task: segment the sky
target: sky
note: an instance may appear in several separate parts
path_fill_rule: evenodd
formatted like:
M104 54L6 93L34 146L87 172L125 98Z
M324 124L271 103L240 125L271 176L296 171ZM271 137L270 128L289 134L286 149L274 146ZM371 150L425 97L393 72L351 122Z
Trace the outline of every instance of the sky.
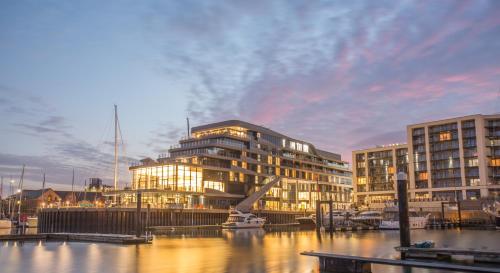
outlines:
M312 143L318 148L341 154L344 160L351 161L351 151L381 144L406 142L406 125L414 123L472 114L500 113L500 1L427 1L159 1L40 1L0 1L0 175L4 176L6 193L12 178L15 187L19 183L22 165L26 165L25 188L41 188L42 174L46 172L47 186L68 189L72 183L72 169L75 169L75 189L81 189L88 177L101 177L110 185L113 177L113 105L117 104L123 143L120 149L120 186L131 184L127 164L145 157L156 158L186 134L186 116L193 126L230 119L239 119L267 127L286 135Z

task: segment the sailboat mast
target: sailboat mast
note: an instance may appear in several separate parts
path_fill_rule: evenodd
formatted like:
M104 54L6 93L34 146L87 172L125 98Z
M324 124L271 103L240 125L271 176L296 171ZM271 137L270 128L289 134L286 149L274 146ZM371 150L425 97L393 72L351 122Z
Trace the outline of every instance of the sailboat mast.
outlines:
M114 155L114 190L117 191L118 189L118 120L117 109L117 105L114 105ZM116 192L113 198L114 203L116 204L117 199L116 194Z
M44 171L43 175L42 190L42 194L41 192L42 198L42 204L45 205L45 199L44 195L45 189L45 181L46 183L45 177L45 173Z
M72 176L72 192L71 199L72 197L72 202L75 201L76 197L75 198L74 187L74 182L75 172L73 167Z
M23 182L25 169L25 165L23 165L22 170L22 172L19 184L19 191L20 189L19 196L19 200L18 213L18 217L20 217L21 213L22 194L23 192Z

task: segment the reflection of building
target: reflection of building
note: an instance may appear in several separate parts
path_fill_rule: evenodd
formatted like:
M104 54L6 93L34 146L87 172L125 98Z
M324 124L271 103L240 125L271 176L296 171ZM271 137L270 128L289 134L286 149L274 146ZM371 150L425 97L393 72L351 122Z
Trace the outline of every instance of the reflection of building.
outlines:
M423 200L430 201L474 199L492 197L498 197L500 192L500 115L474 115L411 125L407 126L408 146L393 146L363 150L353 152L353 158L355 202L359 204L370 204L393 199L395 195L395 186L391 171L395 160L397 169L402 168L403 158L407 154L409 181L409 191L411 200L418 202Z
M334 200L338 207L347 207L351 201L351 173L346 162L342 161L340 155L316 149L312 144L290 138L266 128L237 120L231 120L193 128L190 138L180 140L180 144L169 149L170 156L162 155L156 161L148 158L141 161L139 165L131 167L133 179L131 194L137 189L143 189L143 198L155 206L167 206L171 203L197 207L227 207L235 204L264 184L264 178L273 175L282 176L282 181L270 190L260 202L261 208L272 209L313 209L316 200ZM132 194L127 195L127 191L121 191L123 203L134 202Z
M406 144L397 144L393 145L381 146L375 148L353 151L353 173L354 195L354 202L358 204L364 204L377 203L394 200L396 197L396 188L394 174L401 171L407 172L408 160L408 150Z

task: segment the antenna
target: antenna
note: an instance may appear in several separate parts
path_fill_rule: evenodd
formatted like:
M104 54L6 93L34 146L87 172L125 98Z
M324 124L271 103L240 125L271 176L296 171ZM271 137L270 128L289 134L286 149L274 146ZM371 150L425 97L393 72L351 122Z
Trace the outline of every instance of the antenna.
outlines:
M190 136L190 128L189 117L186 117L187 125L187 138L191 137Z

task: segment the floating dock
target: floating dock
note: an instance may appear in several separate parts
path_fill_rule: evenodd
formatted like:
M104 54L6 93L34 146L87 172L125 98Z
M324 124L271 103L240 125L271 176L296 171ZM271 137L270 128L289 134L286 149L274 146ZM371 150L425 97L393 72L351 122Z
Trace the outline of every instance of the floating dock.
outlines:
M150 238L144 237L137 237L132 235L110 234L101 234L79 233L52 233L48 234L36 234L14 235L0 235L0 241L37 241L41 240L48 241L46 240L69 241L94 242L104 243L123 244L142 244L151 242Z
M404 260L369 257L365 257L327 253L308 251L310 252L302 252L301 255L310 256L319 258L319 263L321 272L344 273L371 273L371 264L379 264L396 266L411 267L435 269L447 270L465 272L477 272L500 273L500 269L494 267L476 266L438 262L421 261L411 260Z

